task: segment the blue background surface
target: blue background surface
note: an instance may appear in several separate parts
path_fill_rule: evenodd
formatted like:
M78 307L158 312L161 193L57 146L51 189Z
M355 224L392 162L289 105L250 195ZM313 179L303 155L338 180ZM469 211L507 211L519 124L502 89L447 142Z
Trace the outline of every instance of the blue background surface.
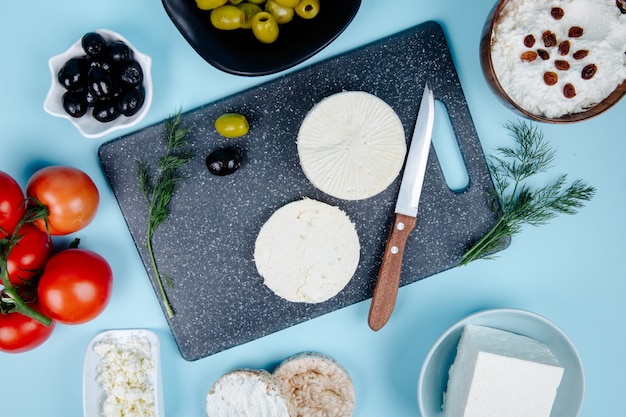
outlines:
M18 355L0 354L2 416L77 416L82 414L82 373L84 350L91 338L102 330L117 328L147 328L156 332L161 341L166 416L203 417L205 396L212 383L225 372L238 367L273 368L282 358L304 350L321 351L341 361L353 377L357 399L355 416L419 416L416 400L417 377L424 357L435 339L451 324L473 312L495 307L518 308L538 313L564 329L578 349L586 372L586 392L581 417L619 415L623 409L623 376L626 371L624 323L626 284L626 269L624 265L626 224L624 217L626 181L624 117L626 113L626 99L595 119L569 125L539 125L557 155L551 172L539 180L551 181L563 173L571 180L580 178L597 188L597 195L575 216L560 216L546 226L526 228L496 260L474 262L467 267L450 270L401 288L392 320L377 334L368 329L366 319L370 302L366 301L195 362L187 362L181 358L111 190L101 170L97 156L98 145L131 130L87 140L67 121L44 113L43 102L50 83L47 59L65 50L85 32L104 27L119 32L153 59L154 101L149 113L136 129L160 122L181 106L188 110L255 85L279 75L247 78L222 73L206 63L189 46L171 22L159 2L144 0L111 0L104 2L58 0L51 2L6 2L0 20L0 141L0 169L13 175L23 186L36 168L50 164L71 165L84 170L93 178L101 193L101 206L95 220L79 234L85 248L95 250L110 261L115 277L113 297L105 312L94 321L78 326L58 325L50 340L38 349ZM339 38L319 54L291 71L429 20L438 21L444 28L476 128L486 154L493 154L495 147L513 143L503 124L520 118L501 104L488 87L480 69L478 51L481 29L494 2L399 0L391 2L364 0L355 20Z

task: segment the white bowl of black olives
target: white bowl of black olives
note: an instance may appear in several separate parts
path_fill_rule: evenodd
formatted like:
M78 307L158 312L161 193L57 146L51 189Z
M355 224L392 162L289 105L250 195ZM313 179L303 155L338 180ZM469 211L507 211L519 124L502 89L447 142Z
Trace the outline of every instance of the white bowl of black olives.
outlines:
M65 52L50 58L51 85L44 103L44 110L54 116L69 119L85 137L92 138L100 137L113 131L133 126L142 120L150 108L153 92L151 73L151 58L137 50L130 42L118 33L103 28L85 34Z

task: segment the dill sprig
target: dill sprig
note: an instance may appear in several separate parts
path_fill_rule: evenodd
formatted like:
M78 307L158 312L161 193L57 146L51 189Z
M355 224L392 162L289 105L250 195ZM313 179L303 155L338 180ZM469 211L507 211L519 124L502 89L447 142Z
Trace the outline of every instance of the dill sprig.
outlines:
M460 265L466 265L472 261L481 258L493 258L493 253L504 247L508 238L520 232L524 225L540 226L547 223L559 214L576 214L586 201L591 200L596 190L581 180L576 180L566 187L567 175L561 175L554 183L536 188L532 187L524 181L535 175L545 172L551 167L555 153L547 144L541 131L531 123L520 122L505 124L517 143L515 148L497 147L497 156L489 157L488 166L494 180L495 196L499 202L502 215L496 224L464 254Z
M156 172L153 178L151 174L151 167L145 160L141 159L136 161L140 189L148 204L147 246L149 253L151 264L155 273L159 289L169 318L174 317L174 312L170 304L165 291L164 284L173 287L173 281L170 277L161 274L155 259L153 248L153 237L158 227L165 222L170 213L169 204L175 192L177 183L182 179L176 170L186 164L193 154L187 141L187 135L191 129L182 127L181 113L179 109L178 113L164 122L165 134L165 154L158 158L156 162Z

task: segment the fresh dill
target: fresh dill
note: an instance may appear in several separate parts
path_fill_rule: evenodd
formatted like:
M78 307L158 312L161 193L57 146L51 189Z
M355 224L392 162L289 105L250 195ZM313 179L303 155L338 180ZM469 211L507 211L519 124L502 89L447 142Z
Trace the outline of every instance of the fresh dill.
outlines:
M165 133L164 137L165 147L165 153L156 160L156 172L152 178L150 165L142 158L136 161L140 189L148 204L147 237L147 246L152 267L156 276L158 286L169 318L174 317L174 312L170 304L165 291L164 283L169 286L173 287L173 281L170 277L161 274L155 259L153 247L153 237L158 227L165 222L170 213L169 204L175 192L177 183L182 179L176 170L186 164L193 154L187 141L187 135L191 129L182 127L181 112L180 109L177 114L164 121Z
M533 189L526 181L532 176L548 171L554 159L555 151L549 148L540 130L531 123L519 122L504 125L515 139L516 148L497 147L497 156L488 158L488 165L494 181L495 195L500 205L501 217L495 225L465 253L459 265L466 265L474 260L482 258L493 258L493 253L503 248L510 237L520 232L524 225L540 226L547 223L559 214L576 214L583 206L585 201L589 201L595 194L596 190L581 180L576 180L566 187L567 175L561 175L554 183Z

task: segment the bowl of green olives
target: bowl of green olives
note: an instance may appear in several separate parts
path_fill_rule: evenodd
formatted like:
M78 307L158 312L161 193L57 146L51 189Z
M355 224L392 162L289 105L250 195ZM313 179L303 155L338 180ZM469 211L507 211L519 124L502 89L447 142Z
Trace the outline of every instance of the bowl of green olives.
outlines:
M69 120L83 136L90 138L100 137L113 131L134 126L144 118L151 106L153 91L151 72L151 58L137 50L128 40L118 33L105 29L100 29L83 34L67 51L50 58L48 63L51 74L51 84L44 102L44 110L51 115Z
M354 18L360 6L361 0L343 0L339 1L319 0L161 0L168 15L176 27L186 40L203 59L216 68L228 73L244 76L260 76L279 72L292 67L306 60L326 47L342 33Z

